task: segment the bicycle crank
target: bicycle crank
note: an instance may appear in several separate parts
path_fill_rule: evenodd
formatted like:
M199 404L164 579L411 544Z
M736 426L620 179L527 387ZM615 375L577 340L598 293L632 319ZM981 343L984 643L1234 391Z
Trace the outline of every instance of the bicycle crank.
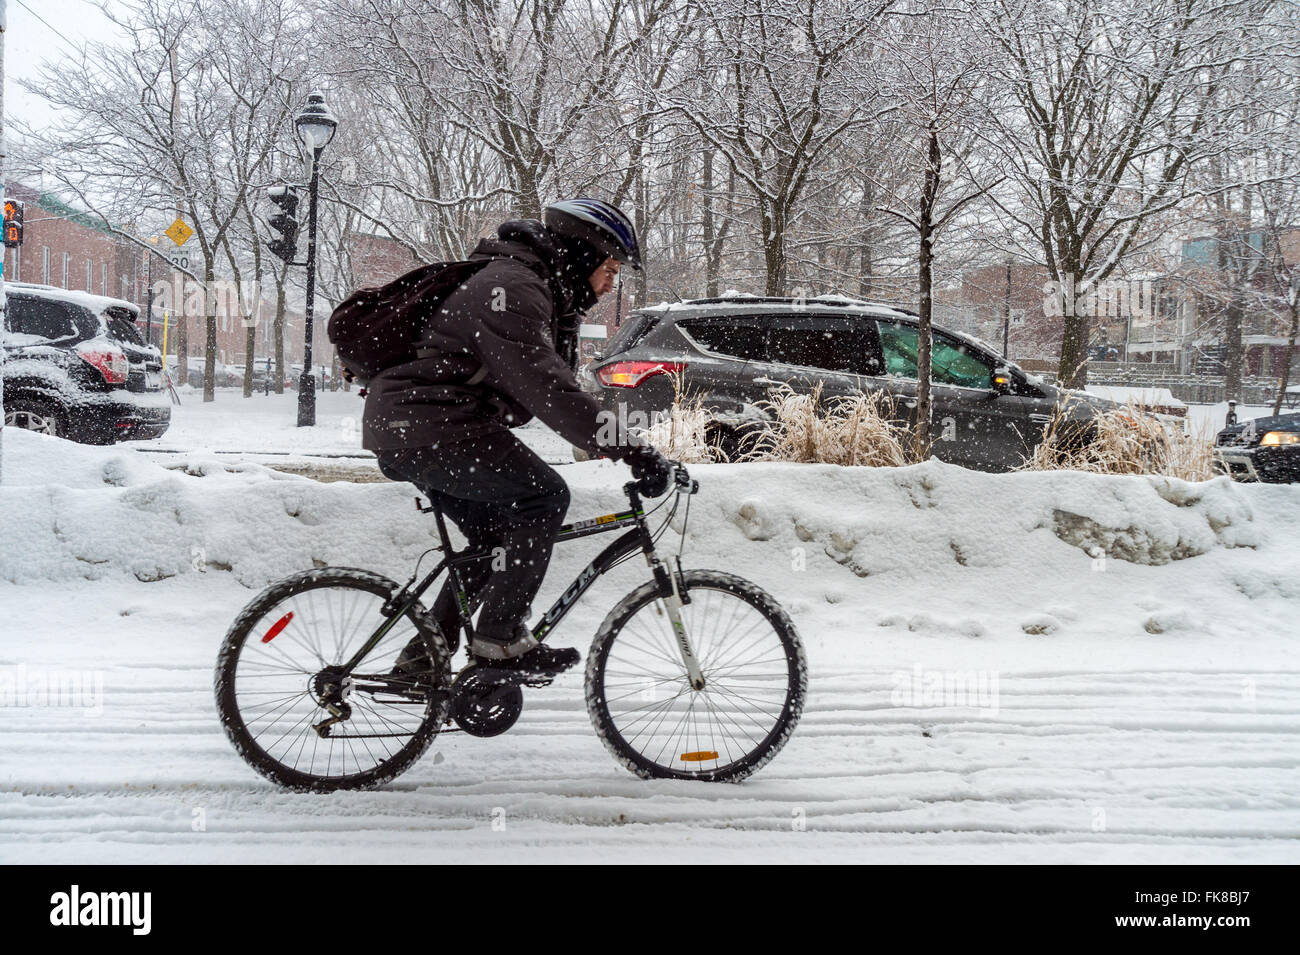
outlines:
M522 686L546 686L552 681L549 677L471 666L460 673L452 686L452 702L449 715L460 729L476 737L489 738L502 734L512 727L522 713L523 701Z

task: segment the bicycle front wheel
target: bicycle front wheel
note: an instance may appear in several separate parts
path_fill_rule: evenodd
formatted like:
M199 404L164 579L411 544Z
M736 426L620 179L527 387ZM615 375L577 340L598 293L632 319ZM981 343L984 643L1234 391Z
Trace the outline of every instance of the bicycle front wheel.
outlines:
M807 668L802 646L792 621L776 601L761 588L732 574L697 570L683 572L685 590L682 619L706 683L701 691L692 689L675 635L655 582L647 583L623 599L604 621L591 647L586 673L586 695L589 714L598 735L617 760L641 777L729 781L743 780L773 758L790 737L800 717L806 690Z
M267 588L242 611L228 633L218 659L215 682L216 701L222 724L237 752L257 771L282 787L312 792L370 788L383 784L409 767L426 749L445 721L450 697L449 656L436 624L413 611L397 621L349 674L342 667L386 621L382 608L398 584L381 576L350 568L326 568L293 575Z

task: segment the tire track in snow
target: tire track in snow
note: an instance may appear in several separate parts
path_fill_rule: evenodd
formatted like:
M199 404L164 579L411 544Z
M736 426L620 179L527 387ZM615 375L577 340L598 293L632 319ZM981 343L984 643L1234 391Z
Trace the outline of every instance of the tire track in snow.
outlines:
M1043 671L1002 675L996 715L973 708L892 706L892 670L830 670L813 677L802 723L784 752L758 776L739 786L638 780L612 763L590 727L577 679L528 693L521 723L507 736L485 741L452 734L441 737L423 760L384 791L313 796L277 792L237 758L216 725L208 672L196 667L170 670L176 684L145 667L107 670L106 715L98 721L64 708L7 709L0 797L0 848L7 860L37 859L80 846L84 857L168 851L184 845L187 859L311 859L314 833L364 853L389 852L408 859L546 845L608 849L685 841L698 850L734 846L736 832L764 838L765 851L797 858L807 852L887 849L897 859L934 847L1054 848L1066 858L1089 859L1103 847L1122 858L1154 858L1180 844L1217 857L1285 857L1300 838L1300 765L1293 739L1300 726L1300 673L1259 673L1251 706L1232 695L1248 671ZM191 831L194 809L203 810L206 831ZM494 811L507 821L504 833L491 829Z

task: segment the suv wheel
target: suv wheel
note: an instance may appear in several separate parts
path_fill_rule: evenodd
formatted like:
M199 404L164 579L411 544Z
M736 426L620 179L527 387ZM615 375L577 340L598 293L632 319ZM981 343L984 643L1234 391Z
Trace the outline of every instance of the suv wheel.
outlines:
M705 443L708 449L711 461L721 463L733 460L738 450L738 440L735 430L728 426L715 423L710 423L705 426Z
M5 402L5 426L18 428L57 437L66 437L67 428L61 412L51 403L30 399L17 399Z
M721 463L737 462L754 449L756 442L765 429L760 425L741 424L735 425L714 421L705 425L705 440L710 452L710 460Z

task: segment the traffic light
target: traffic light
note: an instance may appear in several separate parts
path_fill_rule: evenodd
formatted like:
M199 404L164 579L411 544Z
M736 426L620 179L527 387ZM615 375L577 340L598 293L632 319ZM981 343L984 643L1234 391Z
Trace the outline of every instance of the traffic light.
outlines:
M274 234L267 243L268 249L275 255L287 263L292 263L297 253L297 240L300 227L296 214L300 199L296 186L287 185L272 186L267 189L268 198L280 211L267 221Z
M19 247L23 241L23 234L24 206L22 202L6 198L4 205L3 234L3 243L5 247Z

